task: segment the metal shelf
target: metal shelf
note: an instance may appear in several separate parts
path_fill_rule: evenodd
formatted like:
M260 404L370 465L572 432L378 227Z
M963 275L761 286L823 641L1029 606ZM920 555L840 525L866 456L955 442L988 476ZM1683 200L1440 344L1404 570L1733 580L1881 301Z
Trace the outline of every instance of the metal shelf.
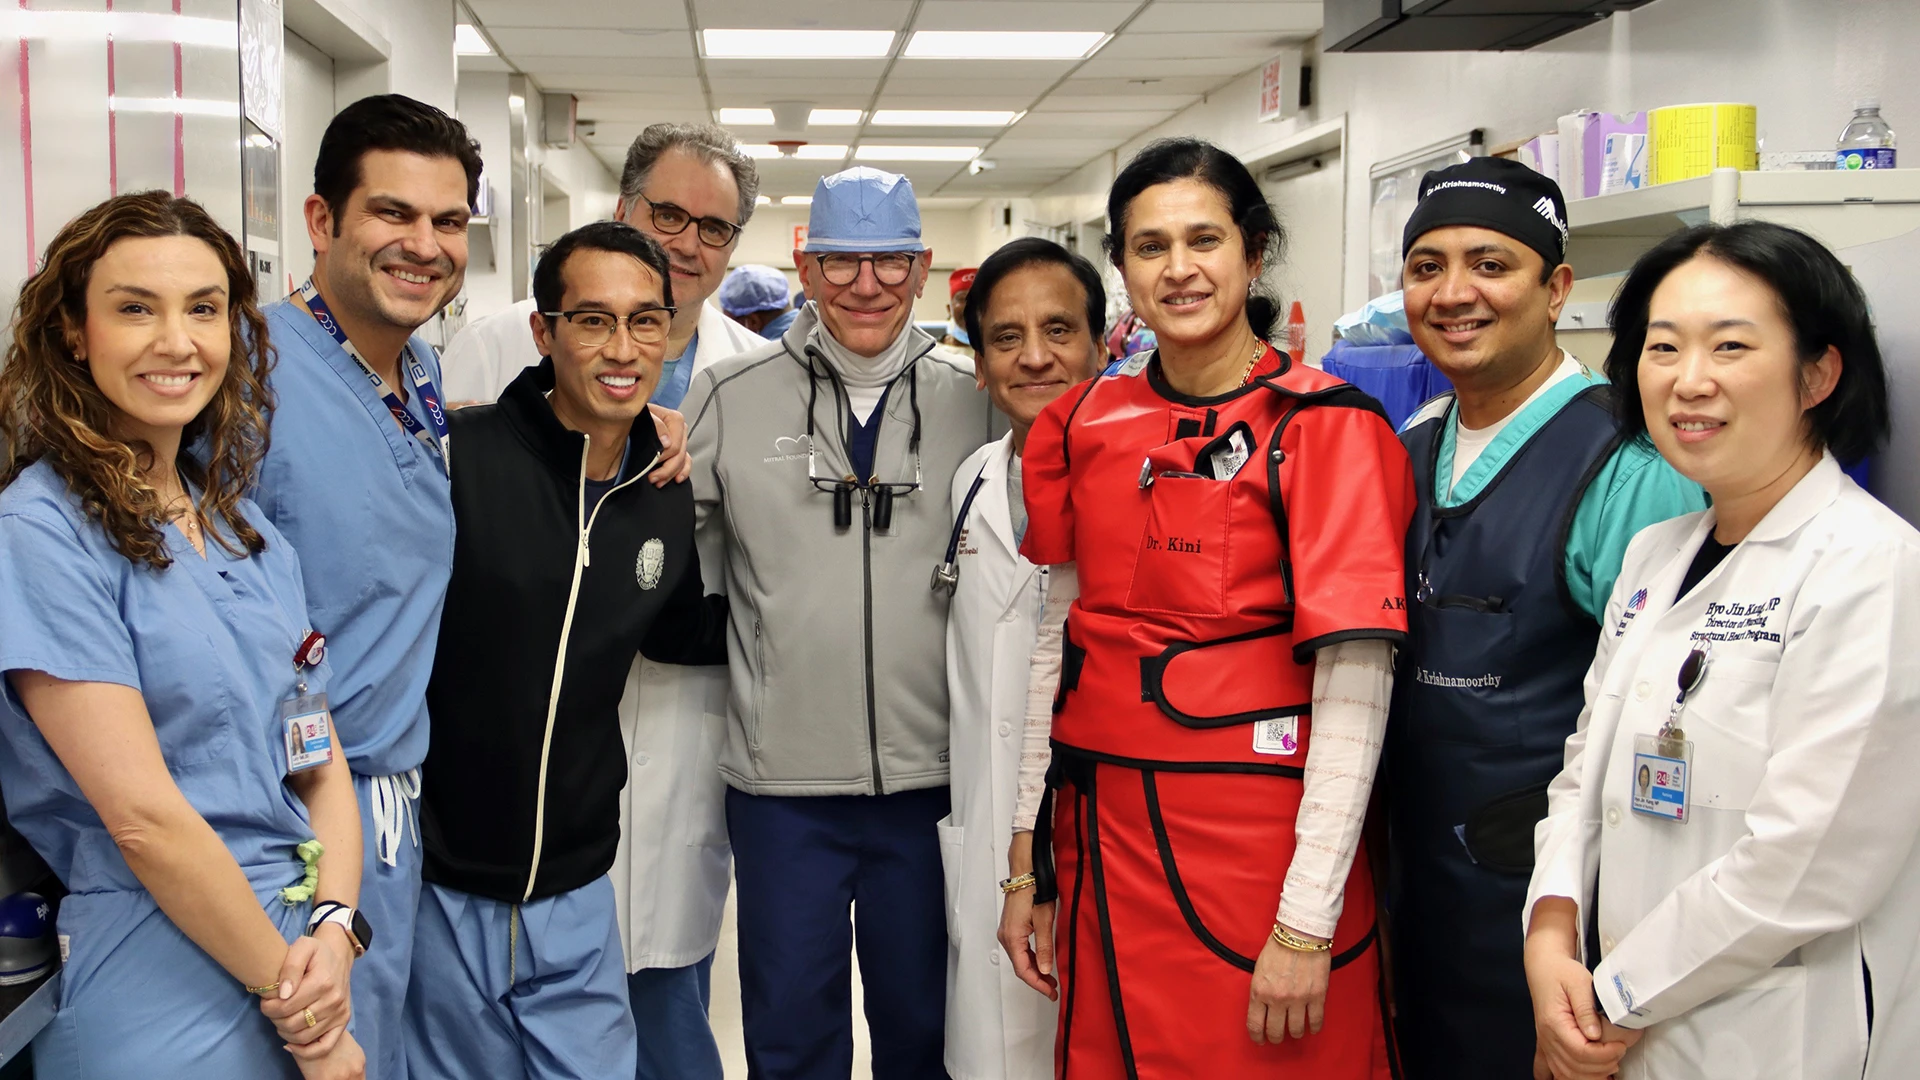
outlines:
M1569 261L1583 278L1621 272L1654 243L1679 229L1710 221L1771 220L1807 231L1837 249L1877 241L1920 229L1920 169L1849 172L1742 172L1723 168L1707 176L1610 195L1577 200L1569 203Z

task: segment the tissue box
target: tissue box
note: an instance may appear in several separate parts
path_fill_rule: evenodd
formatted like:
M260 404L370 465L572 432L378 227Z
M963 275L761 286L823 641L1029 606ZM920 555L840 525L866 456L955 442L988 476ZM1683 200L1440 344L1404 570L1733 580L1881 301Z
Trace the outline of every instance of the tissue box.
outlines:
M1646 113L1618 115L1593 111L1580 111L1559 118L1559 138L1560 184L1566 197L1570 199L1596 196L1602 193L1606 167L1607 137L1619 135L1639 135L1643 141L1648 131ZM1625 153L1628 144L1620 143L1620 152ZM1640 172L1647 173L1643 163Z
M1548 132L1533 138L1521 145L1517 153L1518 160L1539 173L1558 182L1560 178L1559 136L1557 132Z

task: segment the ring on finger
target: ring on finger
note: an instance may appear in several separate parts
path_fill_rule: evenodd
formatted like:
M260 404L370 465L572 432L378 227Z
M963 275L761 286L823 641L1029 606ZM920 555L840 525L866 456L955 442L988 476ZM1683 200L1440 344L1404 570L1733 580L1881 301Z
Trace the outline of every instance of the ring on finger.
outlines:
M308 1008L303 1011L303 1018L307 1027L310 1028L318 1025L318 1020L311 1008Z

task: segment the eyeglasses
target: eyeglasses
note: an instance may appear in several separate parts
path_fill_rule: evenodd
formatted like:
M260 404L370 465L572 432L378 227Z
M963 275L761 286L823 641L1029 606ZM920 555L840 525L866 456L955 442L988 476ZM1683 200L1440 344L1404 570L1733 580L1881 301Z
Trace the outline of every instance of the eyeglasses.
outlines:
M691 225L698 225L697 236L702 245L714 248L725 248L731 244L742 230L742 226L716 217L698 217L673 203L655 202L641 193L638 197L649 206L649 219L654 229L665 235L680 235Z
M850 285L859 277L862 263L871 263L876 278L881 285L900 285L907 280L918 258L918 252L887 252L872 254L829 253L815 256L824 277L831 284L839 286Z
M624 324L628 335L636 344L649 345L666 341L670 332L672 319L677 310L673 307L653 307L634 311L623 318L610 312L595 310L581 310L540 313L549 318L564 318L572 327L574 336L579 344L590 347L602 346L611 341L616 327Z

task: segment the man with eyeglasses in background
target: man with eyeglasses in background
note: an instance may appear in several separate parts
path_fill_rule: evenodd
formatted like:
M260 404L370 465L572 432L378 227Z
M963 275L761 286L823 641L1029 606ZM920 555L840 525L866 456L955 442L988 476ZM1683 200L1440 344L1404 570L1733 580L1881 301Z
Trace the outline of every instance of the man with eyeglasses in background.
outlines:
M719 545L731 610L727 741L720 757L737 882L740 967L747 1057L753 1077L846 1079L852 1064L851 952L857 938L876 1080L942 1078L947 939L937 822L948 813L948 699L943 657L948 593L923 586L946 554L953 516L949 481L959 463L988 438L988 401L911 318L931 264L911 183L902 176L859 166L820 180L811 206L808 240L794 260L810 300L780 341L697 372L685 402L702 558Z
M409 1073L419 1080L603 1080L635 1073L637 1043L610 870L619 840L621 789L627 778L617 706L634 652L662 662L715 664L725 659L724 597L705 597L694 545L692 492L684 484L652 485L642 479L663 466L664 449L650 423L635 423L659 378L674 311L667 255L655 241L624 223L600 221L562 236L536 268L530 332L545 360L521 372L497 403L457 411L449 423L463 451L450 476L456 527L452 574L427 698L430 708L453 721L434 726L424 772L421 819L426 859L406 1013Z

